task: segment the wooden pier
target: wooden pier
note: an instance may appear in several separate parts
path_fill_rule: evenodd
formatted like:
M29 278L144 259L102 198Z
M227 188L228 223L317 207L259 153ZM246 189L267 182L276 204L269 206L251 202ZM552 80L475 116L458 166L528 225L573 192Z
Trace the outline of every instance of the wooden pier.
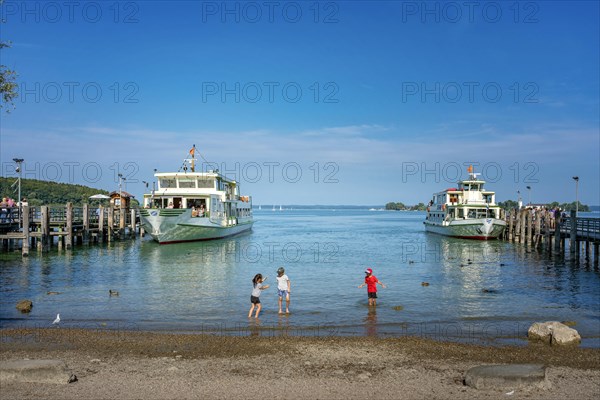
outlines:
M54 207L46 206L34 207L24 206L21 211L18 207L0 209L0 239L2 243L2 250L12 250L20 243L23 256L27 256L31 248L46 252L56 245L58 249L70 249L76 244L109 243L115 240L135 237L138 232L142 237L144 233L139 222L139 211L134 208L119 208L112 205L108 207L101 206L95 207L85 204L81 207L74 207L71 202L62 207Z
M567 217L556 215L550 210L541 210L522 209L520 210L512 210L506 213L507 226L501 238L506 240L541 248L556 252L565 252L567 248L570 254L578 258L583 254L586 261L591 261L593 248L593 263L598 266L599 258L600 230L600 218L588 218L576 217L574 209Z

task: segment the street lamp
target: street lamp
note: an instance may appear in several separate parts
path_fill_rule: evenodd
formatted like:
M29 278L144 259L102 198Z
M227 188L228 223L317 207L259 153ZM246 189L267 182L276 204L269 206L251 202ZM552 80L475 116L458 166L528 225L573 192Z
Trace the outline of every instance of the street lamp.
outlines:
M571 178L575 181L576 185L576 218L578 214L578 203L579 205L578 196L578 186L579 178L578 176L574 176Z
M528 205L531 206L531 186L527 186L526 188L528 189Z
M21 209L22 205L21 198L21 185L22 169L21 165L24 161L24 159L18 158L14 158L13 160L17 165L16 171L19 175L18 176L18 195L17 202L18 206L19 228L20 230L22 226L21 213Z
M520 190L517 191L518 197L518 209L520 210L522 207L522 203Z

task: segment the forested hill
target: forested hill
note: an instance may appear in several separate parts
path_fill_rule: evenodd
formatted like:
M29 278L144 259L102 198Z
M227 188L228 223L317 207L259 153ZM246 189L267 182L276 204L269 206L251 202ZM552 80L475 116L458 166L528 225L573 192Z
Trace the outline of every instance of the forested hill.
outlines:
M63 205L71 201L74 205L80 205L84 203L90 203L89 197L96 194L104 194L108 195L108 191L75 184L60 183L30 179L21 179L21 197L26 198L30 206L51 205ZM9 197L17 200L18 194L17 190L16 177L4 178L0 176L0 193L1 197Z

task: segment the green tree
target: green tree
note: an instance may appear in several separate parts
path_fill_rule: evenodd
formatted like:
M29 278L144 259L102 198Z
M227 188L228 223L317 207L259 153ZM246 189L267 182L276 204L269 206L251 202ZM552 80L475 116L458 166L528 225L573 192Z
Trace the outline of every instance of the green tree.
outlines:
M6 65L0 64L0 109L10 104L14 110L14 99L18 96L16 80L16 72L8 68ZM11 42L0 40L0 50L10 47ZM4 0L0 0L0 7L1 7ZM8 107L5 112L11 112ZM0 20L0 24L4 22Z
M502 208L506 210L517 209L518 207L518 202L513 200L507 200L503 202L499 202L498 205Z

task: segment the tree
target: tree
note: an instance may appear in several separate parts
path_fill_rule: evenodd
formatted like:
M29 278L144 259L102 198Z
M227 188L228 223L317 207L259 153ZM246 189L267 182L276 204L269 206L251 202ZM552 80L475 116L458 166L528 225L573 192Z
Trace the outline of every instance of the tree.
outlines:
M17 85L15 81L17 76L15 71L8 68L7 66L0 64L0 109L6 105L11 105L13 110L15 108L14 103L14 99L18 96L17 89ZM10 42L0 41L0 50L10 47ZM0 7L2 7L3 0L0 0ZM10 113L10 108L5 111ZM0 23L4 23L1 20Z
M514 209L518 209L518 202L517 202L513 200L507 200L503 202L499 202L498 205L502 208L506 210Z

